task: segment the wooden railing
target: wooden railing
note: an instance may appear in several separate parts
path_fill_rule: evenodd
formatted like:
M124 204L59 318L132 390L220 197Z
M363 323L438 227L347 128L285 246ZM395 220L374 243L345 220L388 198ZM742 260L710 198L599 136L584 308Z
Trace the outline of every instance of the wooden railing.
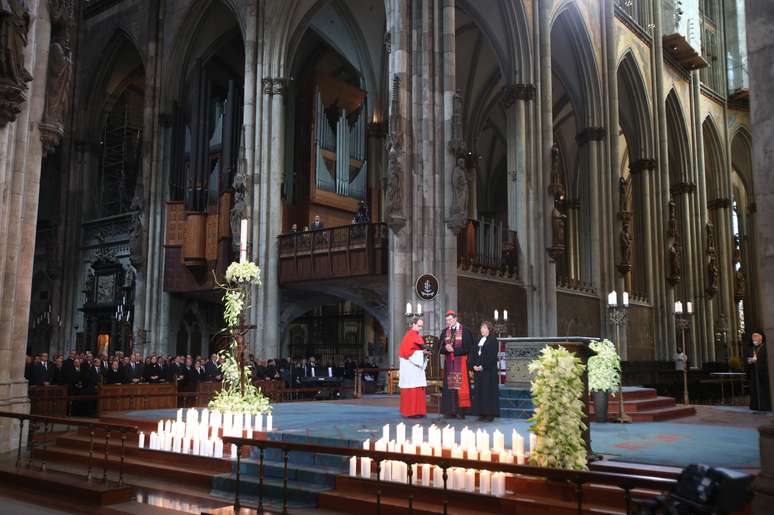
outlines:
M17 449L15 467L20 468L24 466L29 469L35 467L34 460L34 451L36 446L42 449L40 453L40 470L44 472L48 470L47 459L47 448L51 434L56 426L87 428L89 436L89 450L86 479L90 481L94 479L95 457L94 447L98 432L104 434L104 452L102 456L102 483L108 483L108 472L110 442L113 434L117 434L121 441L121 448L119 460L119 466L118 485L124 485L124 466L127 434L137 433L137 427L123 424L107 423L68 417L59 417L35 415L0 411L0 418L15 419L19 424ZM23 455L25 435L25 421L27 430L26 441L26 448L28 452L26 465L24 465Z
M387 271L388 244L387 237L387 228L385 224L354 224L332 228L279 235L279 251L280 255L279 272L280 283L371 275L384 275Z
M240 492L242 447L253 447L259 449L258 492L258 513L263 513L264 481L264 454L266 449L281 449L283 466L282 513L287 513L288 493L288 456L291 451L351 457L370 457L375 467L367 479L374 482L375 490L376 513L380 514L383 483L381 476L381 463L386 460L406 462L408 485L405 485L409 513L413 513L413 503L418 486L414 481L412 465L425 463L440 467L443 471L443 494L441 502L444 514L448 513L449 501L448 470L453 467L468 469L479 469L544 479L569 485L574 489L578 515L583 514L584 498L584 486L603 485L623 490L627 514L632 513L633 491L667 492L675 486L677 480L666 478L593 471L580 471L546 468L533 466L453 458L444 456L430 456L361 449L237 437L223 437L224 444L232 444L237 446L236 482L235 486L234 511L238 512L241 507Z

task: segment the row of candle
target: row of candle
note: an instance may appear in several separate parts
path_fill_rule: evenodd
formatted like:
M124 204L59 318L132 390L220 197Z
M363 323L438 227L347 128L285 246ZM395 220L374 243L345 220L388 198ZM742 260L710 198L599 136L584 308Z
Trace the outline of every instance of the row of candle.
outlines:
M493 495L499 497L506 495L506 473L500 472L492 472L488 470L467 469L459 467L450 467L447 473L447 489L469 492L475 492L477 484L479 494ZM412 483L421 486L440 488L444 488L443 469L439 466L435 466L428 464L412 464ZM408 465L402 461L383 460L379 472L379 479L383 481L390 481L408 484ZM352 456L349 462L349 476L354 477L360 477L371 480L372 472L372 459L368 457L360 457L360 467L358 471L358 457Z
M486 451L505 452L505 435L497 429L490 435L487 430L478 429L474 432L466 426L460 432L459 446L465 449L475 448L479 452ZM424 427L416 423L411 429L411 437L410 441L413 445L418 447L426 443L432 448L452 449L457 443L456 429L449 425L441 429L434 424L428 428L426 442L424 436ZM513 428L511 442L511 449L514 455L525 455L524 438ZM407 442L406 425L400 422L395 428L395 443L401 445ZM382 441L391 442L391 424L384 424L382 432ZM529 438L530 450L536 446L536 435L530 433Z
M264 429L264 415L261 413L254 414L246 413L238 413L211 411L205 408L200 412L194 408L190 408L185 411L181 408L177 410L176 422L217 428L221 428L225 431L238 433L243 430L251 429L257 432L262 432ZM271 432L273 428L273 421L272 414L268 413L265 417L265 422L266 432Z
M448 453L451 458L473 460L485 462L495 461L494 456L501 463L510 463L525 464L526 456L522 451L518 451L499 449L483 449L479 451L476 447L470 447L466 449L455 443ZM373 451L391 452L416 455L442 457L444 450L441 446L433 446L425 442L417 446L412 442L407 441L401 444L393 440L386 441L382 438L373 443ZM371 450L372 445L369 439L363 442L363 450Z
M208 438L181 436L169 432L163 431L161 433L151 432L147 449L195 455L206 457L220 458L224 457L224 441L218 437ZM146 448L146 436L144 432L139 433L139 448ZM230 447L230 456L232 459L236 458L237 450L237 446L232 444Z

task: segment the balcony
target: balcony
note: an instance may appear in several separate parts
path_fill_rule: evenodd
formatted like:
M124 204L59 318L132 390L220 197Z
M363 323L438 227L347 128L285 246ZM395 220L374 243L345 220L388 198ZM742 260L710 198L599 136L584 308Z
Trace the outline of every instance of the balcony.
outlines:
M387 228L385 224L354 224L326 229L284 234L279 237L279 284L363 276L386 275L389 246L387 236Z

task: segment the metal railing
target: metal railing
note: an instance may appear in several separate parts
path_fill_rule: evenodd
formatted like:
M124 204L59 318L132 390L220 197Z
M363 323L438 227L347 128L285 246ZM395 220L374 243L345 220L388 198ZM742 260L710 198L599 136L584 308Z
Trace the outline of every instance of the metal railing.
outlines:
M95 469L95 442L98 432L104 432L104 453L102 457L102 482L108 484L109 449L113 434L117 434L120 438L121 444L117 485L124 486L124 465L126 453L126 444L127 434L137 433L137 427L123 424L105 423L68 417L55 417L7 412L0 411L0 418L5 418L18 420L19 426L17 451L15 464L16 468L23 468L32 469L34 465L34 453L36 445L41 447L39 470L45 473L48 469L47 461L47 447L55 426L61 426L87 428L89 436L89 448L86 479L90 481L94 479ZM24 465L23 453L25 434L25 421L27 430L26 439L27 461Z
M443 513L447 515L449 507L449 469L453 467L485 470L548 480L569 485L574 491L578 515L582 514L584 503L584 487L595 485L615 487L623 491L627 514L632 513L633 491L665 492L671 490L676 483L675 479L605 472L564 470L523 465L435 456L431 456L331 446L235 437L223 437L224 444L232 444L237 447L236 460L236 479L234 497L234 510L238 511L242 505L240 494L242 447L253 447L259 450L258 469L258 512L263 512L264 492L264 454L267 449L279 449L282 453L283 472L282 477L282 513L287 513L288 498L289 456L290 452L301 452L351 457L368 457L375 463L375 477L366 479L375 483L376 514L381 514L382 490L386 481L381 479L381 463L387 460L404 462L407 466L407 488L408 513L413 513L415 499L419 486L414 482L412 465L427 464L442 468L443 489Z

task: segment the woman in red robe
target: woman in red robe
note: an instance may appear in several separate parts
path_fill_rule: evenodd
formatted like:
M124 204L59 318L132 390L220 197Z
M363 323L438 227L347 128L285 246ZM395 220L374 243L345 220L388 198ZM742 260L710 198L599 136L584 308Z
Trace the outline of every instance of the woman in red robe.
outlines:
M412 324L404 336L399 349L400 364L399 375L400 399L400 412L404 417L419 418L426 416L426 407L425 390L427 385L425 371L427 363L425 356L427 352L423 348L424 340L420 333L424 321L420 318L416 317L412 320Z

